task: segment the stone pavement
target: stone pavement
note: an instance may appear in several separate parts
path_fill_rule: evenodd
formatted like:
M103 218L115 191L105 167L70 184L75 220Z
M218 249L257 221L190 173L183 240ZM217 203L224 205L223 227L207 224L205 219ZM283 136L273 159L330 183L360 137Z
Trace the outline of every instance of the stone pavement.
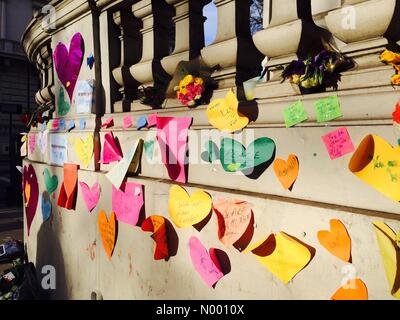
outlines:
M23 241L23 213L22 208L0 208L0 243L3 243L5 239L10 238L17 239ZM11 265L8 264L0 264L0 274Z

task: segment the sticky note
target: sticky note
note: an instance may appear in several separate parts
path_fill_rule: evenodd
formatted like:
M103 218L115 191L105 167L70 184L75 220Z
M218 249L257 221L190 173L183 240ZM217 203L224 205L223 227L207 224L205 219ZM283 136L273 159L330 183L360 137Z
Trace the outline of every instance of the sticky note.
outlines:
M350 136L346 128L342 127L322 137L322 139L325 145L331 159L332 160L342 157L346 155L355 151L355 149Z
M304 108L303 104L301 101L297 101L292 105L284 110L284 119L286 127L287 129L307 120L308 119L308 115Z
M123 121L123 128L126 129L131 128L133 124L132 121L132 116L130 115L126 115L128 116L124 116Z
M322 99L316 102L314 108L315 106L316 118L318 123L326 122L337 119L338 118L343 116L343 115L341 111L339 100L337 96L331 96L324 99Z

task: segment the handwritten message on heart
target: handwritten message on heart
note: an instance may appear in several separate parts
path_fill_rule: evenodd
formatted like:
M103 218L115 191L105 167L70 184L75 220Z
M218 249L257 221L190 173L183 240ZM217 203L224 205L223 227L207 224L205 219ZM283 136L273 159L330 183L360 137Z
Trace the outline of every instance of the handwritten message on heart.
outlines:
M69 51L63 42L58 43L54 51L54 61L55 67L58 77L60 81L63 85L67 92L71 102L73 95L74 91L81 67L84 55L83 50L83 39L80 33L75 33L70 42Z
M84 140L80 138L76 139L74 147L75 152L78 158L83 165L84 167L88 167L92 158L94 149L93 135L89 133L89 136L88 134L85 140Z
M287 161L280 159L276 159L273 165L274 171L282 186L286 190L290 190L297 179L299 171L299 166L298 159L296 155L290 154Z
M201 277L208 287L212 288L224 275L221 270L219 262L217 258L210 249L210 255L207 251L198 238L194 236L192 236L189 241L190 254L193 265L195 269Z
M350 262L351 256L351 239L344 224L339 220L333 218L330 222L331 231L319 231L317 235L320 244L328 250L332 254L345 262Z
M143 185L131 182L124 182L118 190L112 185L112 208L116 215L118 221L134 226L136 226L144 203L144 187Z
M108 219L106 214L104 210L100 210L98 217L98 226L102 241L102 244L107 257L111 259L115 245L116 241L116 226L117 226L114 212L112 212L109 219Z
M212 206L212 201L211 196L202 190L198 190L194 192L191 196L180 186L175 185L170 188L170 196L168 205L168 209L173 222L177 227L182 228L189 227L197 224L201 222L210 214Z
M84 200L87 208L89 212L93 212L91 211L96 207L98 202L100 198L101 188L99 183L95 183L90 189L86 183L82 182L79 182Z
M252 210L250 204L244 201L238 200L232 200L220 199L213 204L213 208L217 216L218 220L218 236L221 242L226 246L233 245L243 236L250 224L252 220L253 216Z
M224 99L216 99L212 101L209 105L207 109L207 114L209 122L212 126L220 130L220 131L232 133L240 130L247 126L249 122L249 119L238 112L238 108L239 104L238 99L231 89Z

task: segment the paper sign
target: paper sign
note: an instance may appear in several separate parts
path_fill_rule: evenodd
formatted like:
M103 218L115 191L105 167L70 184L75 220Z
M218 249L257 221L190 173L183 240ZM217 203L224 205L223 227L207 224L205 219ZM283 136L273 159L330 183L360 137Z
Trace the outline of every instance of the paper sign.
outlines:
M343 286L337 290L335 294L331 297L331 300L353 300L351 301L360 300L368 300L368 291L366 286L364 282L360 279L351 279Z
M65 101L65 93L63 87L60 87L57 101L57 108L58 108L57 112L58 116L65 116L69 113L70 109L70 103L69 101Z
M43 172L45 184L47 192L51 195L57 188L58 184L58 177L55 175L52 176L48 168L45 168Z
M208 287L212 288L224 275L220 269L219 264L217 260L215 254L212 258L198 238L194 236L192 236L189 241L189 246L191 259L194 267Z
M81 80L77 82L75 101L76 107L76 113L80 114L85 113L91 113L93 104L94 104L94 80Z
M52 212L52 205L49 193L46 191L44 191L42 195L40 197L41 206L42 214L43 221L47 221L50 217Z
M349 163L349 170L360 179L396 202L400 202L400 147L394 148L383 139L375 135L368 135L360 144Z
M75 210L76 200L77 189L78 175L78 170L79 166L74 164L64 164L64 180L61 186L60 192L57 203L58 206L65 208L69 210Z
M166 224L165 218L161 216L151 216L144 220L141 227L143 231L150 232L154 233L150 236L154 239L155 243L154 259L156 260L169 259L169 253L167 233Z
M316 118L318 123L326 122L342 117L343 115L341 111L339 100L337 96L331 96L316 102L314 108L315 106Z
M93 212L91 211L96 207L100 197L101 188L99 183L95 183L90 189L86 183L82 182L79 182L84 201L89 212Z
M104 121L101 126L103 128L109 128L114 126L114 122L112 117L110 117Z
M398 299L400 299L400 293L399 252L400 249L396 242L396 234L389 226L382 222L377 221L372 223L375 231L378 242L380 252L383 262L383 264L389 286L389 290L392 295Z
M104 210L100 210L98 216L98 224L100 235L101 235L102 243L104 249L107 257L111 260L115 245L116 241L116 230L117 224L114 212L112 212L109 220Z
M308 115L304 108L302 101L298 101L288 108L284 110L284 117L286 128L289 128L307 120L308 120Z
M232 172L243 171L246 175L251 174L255 171L254 169L269 162L274 156L276 147L274 141L268 138L259 138L250 144L247 149L238 141L228 138L224 138L221 143L220 156L221 164L226 172Z
M143 146L143 139L138 139L132 147L126 156L117 164L106 174L106 178L112 183L115 188L119 189L127 173L128 172L132 174L136 174L139 169L142 154Z
M35 216L39 198L39 187L37 177L34 169L32 165L27 165L29 166L24 166L23 175L23 194L25 209L28 237L30 233L30 228L32 223Z
M169 177L174 181L181 183L187 183L187 160L186 156L188 145L187 143L188 139L188 130L192 122L192 118L190 117L181 118L169 117L157 117L157 140L159 144L162 157L162 161L167 169Z
M329 251L333 255L345 262L350 262L351 258L351 239L344 224L339 220L333 218L330 222L331 231L318 231L317 237L321 245Z
M147 127L149 128L153 127L157 125L157 121L158 115L156 113L149 115L147 118Z
M83 165L86 169L88 167L93 156L94 148L93 136L94 135L90 134L86 136L86 140L80 139L82 138L78 138L75 140L74 149L76 154L79 160Z
M239 103L235 94L230 90L224 99L216 99L212 101L209 105L207 109L207 113L208 119L211 125L221 131L226 132L232 133L240 130L247 126L249 122L249 119L238 112Z
M263 240L245 250L244 252L252 252L261 264L285 284L292 280L300 271L306 267L312 258L311 253L307 247L294 238L283 232L276 234L272 234L265 240Z
M59 166L63 166L66 161L68 160L67 155L68 145L67 136L62 134L51 134L50 137L50 160L51 164L57 165Z
M144 204L144 187L143 185L130 182L124 182L119 190L112 186L112 204L113 212L115 212L117 220L124 223L134 226L136 226L138 222L139 216Z
M299 166L298 159L296 155L290 154L287 161L280 159L275 159L273 166L275 174L279 180L282 186L286 190L291 190L294 184L297 179L299 172Z
M32 133L31 132L28 136L28 140L29 154L33 154L36 148L36 134Z
M117 144L113 134L112 132L109 132L105 134L103 146L101 159L99 162L103 164L107 164L118 161L122 159L122 152Z
M176 185L173 185L170 190L170 194L168 206L168 210L174 224L179 228L183 228L192 226L200 223L210 214L212 206L212 200L210 195L205 192L200 190L195 191L190 197L184 188Z
M130 115L128 115L123 118L123 128L126 129L131 128L133 125L132 120L132 116Z
M147 118L145 116L141 116L137 119L137 123L136 125L138 130L139 130L146 127L147 125Z
M81 67L83 59L83 39L80 33L75 33L70 42L69 51L63 43L58 43L54 51L54 61L55 69L57 73L59 79L62 84L67 91L71 102L72 100L73 94L79 74Z
M227 246L234 245L237 241L241 239L244 234L249 227L253 219L253 213L250 204L244 201L238 200L230 200L220 199L213 204L213 208L217 216L218 220L218 236L220 240L223 244Z
M322 139L327 149L331 159L332 160L342 157L347 154L351 153L355 151L355 149L350 136L346 128L342 127L322 137Z

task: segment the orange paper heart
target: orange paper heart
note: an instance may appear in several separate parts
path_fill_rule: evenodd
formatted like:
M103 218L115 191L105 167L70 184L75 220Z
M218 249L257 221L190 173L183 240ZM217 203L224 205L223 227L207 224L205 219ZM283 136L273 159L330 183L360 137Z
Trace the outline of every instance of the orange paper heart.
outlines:
M327 249L330 253L342 260L346 262L350 262L351 256L351 240L346 228L341 221L333 218L330 222L331 231L319 231L317 236L319 241L321 245Z
M293 185L297 179L299 171L299 166L298 159L296 155L290 154L287 161L280 159L276 159L274 162L273 167L276 175L285 190L290 190Z
M116 240L116 221L115 214L116 213L112 212L109 220L104 210L100 210L98 217L98 225L100 233L102 240L103 247L108 258L111 259L113 252Z
M346 284L346 285L338 289L335 294L331 297L331 300L368 300L368 292L367 288L365 284L362 280L358 279L352 279L354 280L349 280Z

